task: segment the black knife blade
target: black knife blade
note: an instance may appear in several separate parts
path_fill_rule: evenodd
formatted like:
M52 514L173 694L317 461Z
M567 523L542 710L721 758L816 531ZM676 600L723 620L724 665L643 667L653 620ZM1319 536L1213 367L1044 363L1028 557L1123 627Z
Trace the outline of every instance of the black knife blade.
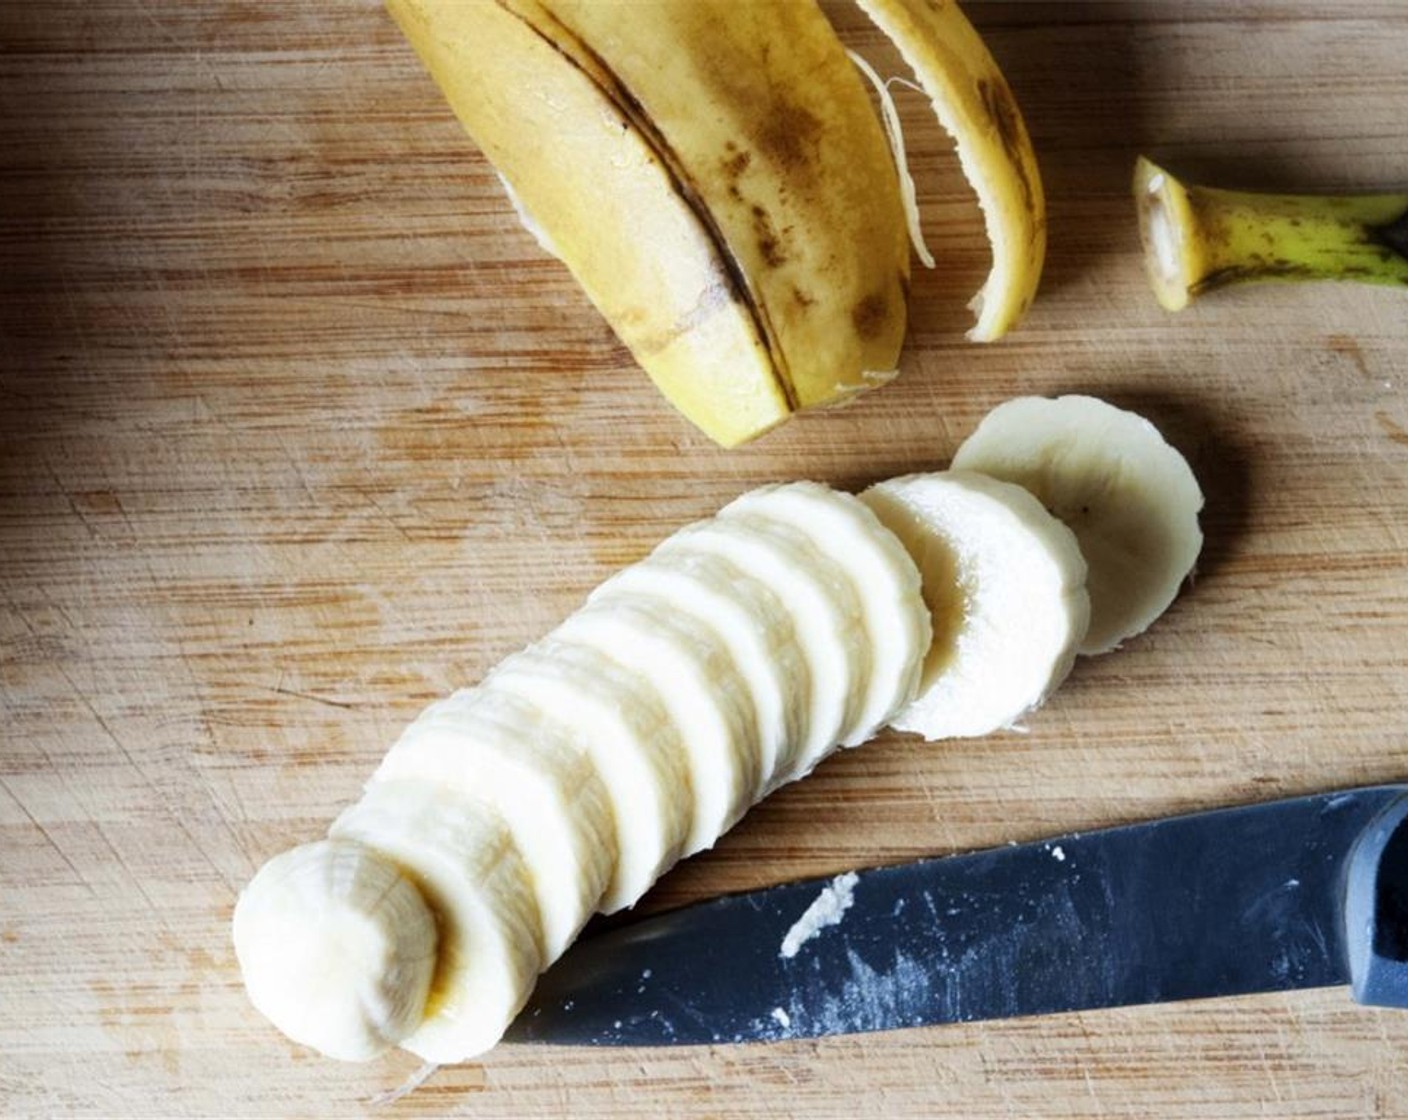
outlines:
M1355 995L1365 1002L1408 1004L1408 825L1408 786L1380 786L1197 814L773 887L713 900L623 926L578 943L547 973L507 1036L510 1041L602 1045L700 1044L784 1039L1344 984L1354 961Z

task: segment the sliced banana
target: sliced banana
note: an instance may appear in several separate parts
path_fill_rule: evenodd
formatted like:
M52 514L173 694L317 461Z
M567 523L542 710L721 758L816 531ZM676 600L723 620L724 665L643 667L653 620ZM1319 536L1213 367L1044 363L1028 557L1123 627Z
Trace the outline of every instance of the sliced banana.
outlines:
M1204 540L1197 519L1205 500L1188 463L1146 419L1089 396L1070 395L1058 398L1022 397L994 408L954 455L953 468L976 471L1024 486L1074 531L1089 567L1088 586L1092 609L1090 629L1079 651L1086 654L1104 653L1147 628L1169 607L1194 565Z
M329 832L335 839L356 841L394 861L412 878L437 919L439 934L437 962L420 1025L400 1046L433 1063L459 1062L493 1047L522 1006L544 962L539 948L538 915L529 875L506 828L489 806L423 782L387 782L372 784L359 802L341 814Z
M807 666L810 685L805 731L794 757L780 759L769 788L803 776L836 747L856 719L868 673L870 653L856 597L844 575L800 533L746 514L725 520L717 518L691 525L673 535L656 549L656 556L703 555L720 556L772 591L789 614Z
M755 796L768 787L780 759L794 754L803 732L809 683L808 669L789 614L771 591L722 557L693 553L656 555L619 572L598 588L589 601L617 594L646 597L686 614L712 630L728 650L734 664L746 682L754 704L758 737L758 770L754 777Z
M789 526L805 535L811 543L844 570L859 601L871 654L869 682L862 700L856 728L848 735L849 746L869 739L916 696L920 670L932 636L930 617L922 596L919 570L900 542L858 498L815 482L797 482L760 488L745 494L723 509L718 517L727 519L748 513Z
M333 1058L355 1061L372 1058L411 1035L420 1024L435 967L437 936L435 918L413 882L391 862L358 843L323 840L288 850L266 863L238 898L233 921L233 941L246 989L253 1004L287 1036Z
M618 850L614 873L599 906L604 913L611 913L634 904L679 857L690 830L693 814L692 786L680 733L654 690L640 675L623 668L598 650L545 639L499 664L480 686L488 692L505 692L568 720L612 800Z
M924 598L932 614L933 640L925 660L917 698L891 722L896 729L915 732L930 740L983 735L1010 725L1045 699L1069 672L1089 620L1089 600L1084 587L1086 567L1073 534L1022 488L976 474L954 471L906 476L875 485L860 497L903 543L922 573Z
M393 746L372 778L372 784L409 780L432 783L467 800L484 801L504 819L529 871L541 918L543 957L550 962L560 955L596 909L614 872L617 850L612 802L585 749L562 724L533 705L506 693L491 693L481 689L465 689L426 709Z
M846 697L845 718L836 741L838 745L853 746L863 742L867 731L865 708L875 654L866 629L862 603L843 565L814 543L807 534L777 519L762 516L757 513L737 510L726 517L717 517L715 522L740 525L756 536L767 538L791 550L794 558L793 580L803 568L813 574L824 588L844 628L848 659L852 672Z
M686 856L708 848L741 817L754 799L758 744L754 710L747 686L722 642L709 629L683 613L647 598L616 594L593 601L563 622L550 636L552 640L590 647L646 679L674 722L684 747L694 800L691 827L681 855Z

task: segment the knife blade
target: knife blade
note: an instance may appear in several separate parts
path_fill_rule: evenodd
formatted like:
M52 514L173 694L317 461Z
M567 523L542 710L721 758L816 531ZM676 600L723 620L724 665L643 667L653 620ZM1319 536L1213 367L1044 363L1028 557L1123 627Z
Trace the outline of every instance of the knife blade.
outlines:
M548 971L506 1037L509 1041L638 1046L779 1040L1353 983L1360 1002L1408 1007L1408 786L1393 784L1207 812L815 879L718 898L615 928L577 943Z

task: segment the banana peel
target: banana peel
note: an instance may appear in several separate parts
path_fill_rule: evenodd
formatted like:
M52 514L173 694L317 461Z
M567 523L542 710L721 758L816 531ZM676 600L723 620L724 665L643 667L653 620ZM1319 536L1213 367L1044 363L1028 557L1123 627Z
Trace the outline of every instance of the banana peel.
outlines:
M576 57L586 57L620 92L643 132L651 134L718 233L721 252L732 259L770 345L779 379L797 409L834 404L893 375L905 331L908 246L896 174L865 88L828 21L815 4L720 0L659 0L627 6L592 0L507 0L515 10L541 13L533 21Z
M1136 161L1133 185L1147 274L1157 299L1166 310L1179 311L1202 294L1222 287L1257 282L1291 283L1324 279L1408 288L1408 192L1353 195L1294 195L1239 191L1184 182L1143 156Z
M624 343L674 405L724 447L754 437L788 418L792 409L736 269L721 254L707 216L683 194L669 168L615 100L526 20L494 0L390 0L388 7L463 124L512 189L524 212L550 236L553 248Z
M800 410L841 404L894 377L905 332L909 263L906 209L894 160L860 77L815 0L659 0L638 4L582 0L387 0L387 6L467 129L500 174L525 221L563 262L668 400L717 443L729 448L759 436ZM978 299L977 341L997 338L1020 319L1035 290L1044 249L1044 203L1030 142L1007 85L977 34L952 2L857 0L873 21L900 46L954 137L965 172L976 185L996 259Z
M1043 188L1031 140L1012 91L983 40L953 0L855 0L864 13L893 42L927 94L940 123L953 139L963 172L978 196L994 258L989 276L971 303L978 320L967 336L972 342L996 341L1019 323L1034 299L1044 263L1046 244L1046 208Z

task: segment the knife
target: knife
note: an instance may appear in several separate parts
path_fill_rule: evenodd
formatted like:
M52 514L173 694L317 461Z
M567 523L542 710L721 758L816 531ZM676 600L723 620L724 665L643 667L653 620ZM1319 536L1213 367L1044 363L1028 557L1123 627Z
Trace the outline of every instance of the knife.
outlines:
M637 1046L779 1040L1346 984L1361 1004L1408 1007L1408 786L1392 784L1206 812L973 853L882 867L727 896L624 925L577 943L546 974L506 1037L517 1042Z

